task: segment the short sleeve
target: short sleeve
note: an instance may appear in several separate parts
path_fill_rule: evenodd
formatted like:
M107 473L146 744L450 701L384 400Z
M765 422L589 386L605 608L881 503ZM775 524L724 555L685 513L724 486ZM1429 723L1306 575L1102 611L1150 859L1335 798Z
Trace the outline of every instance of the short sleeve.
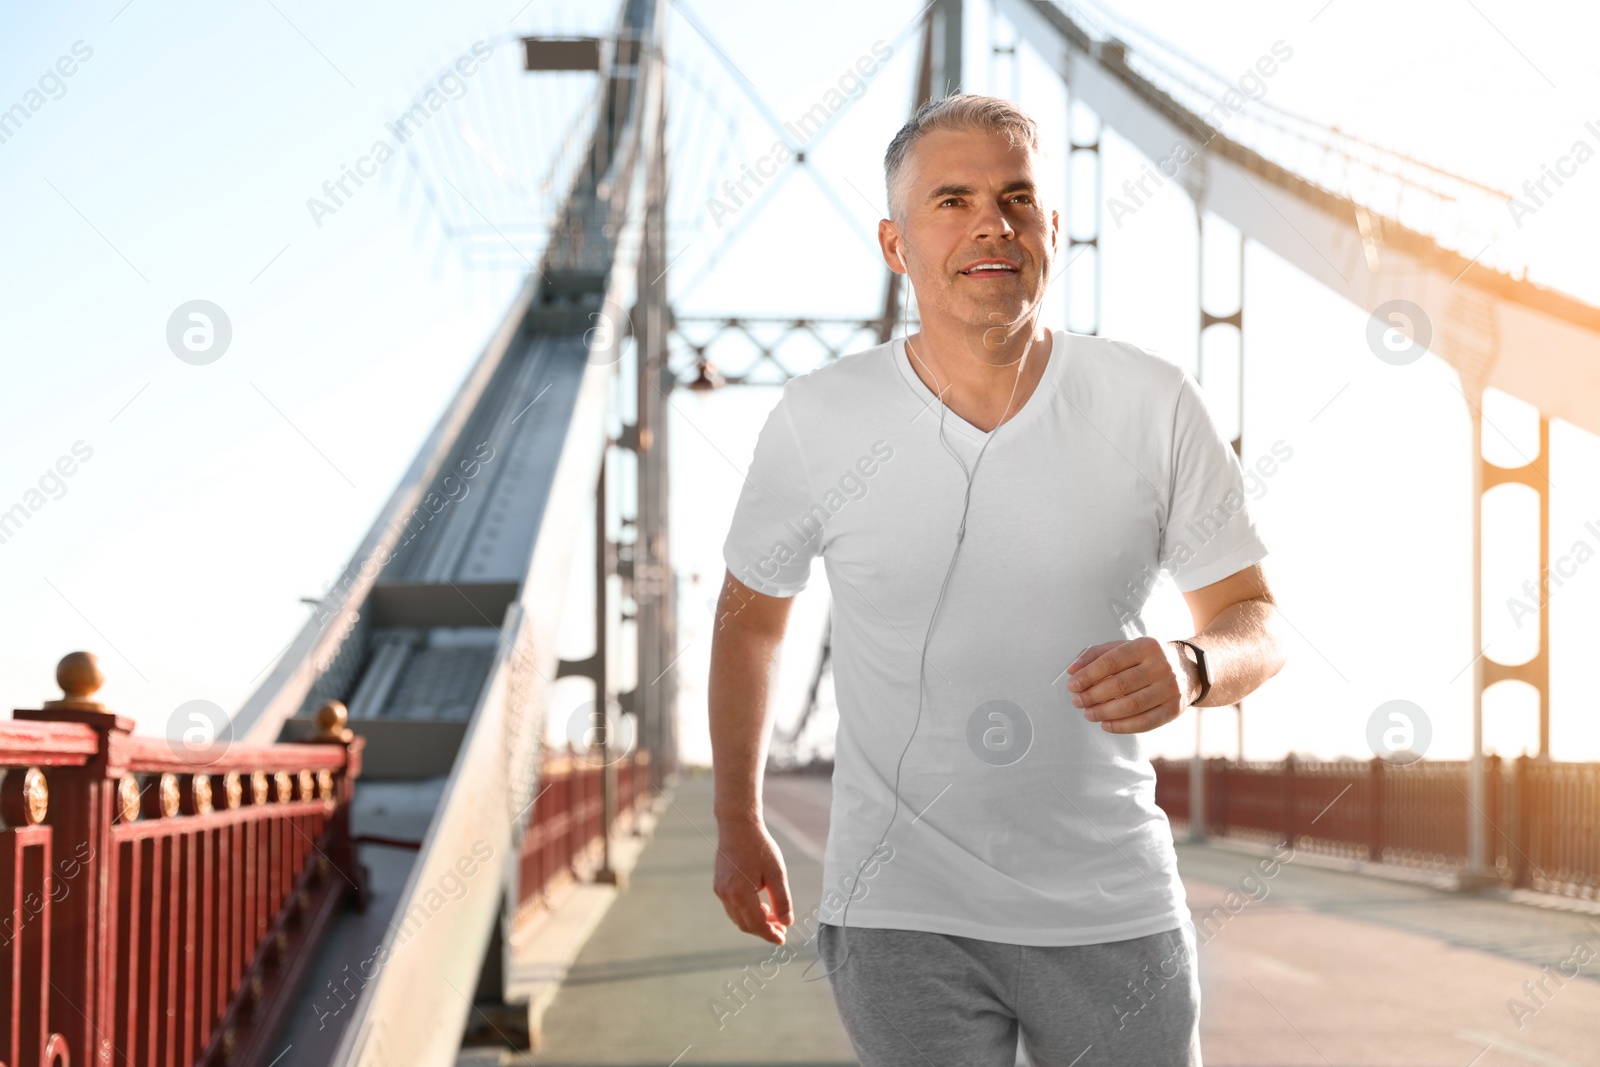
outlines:
M752 460L733 515L722 553L731 574L754 591L784 598L795 595L807 586L814 557L820 552L821 531L810 517L812 502L802 449L791 416L791 380L760 431Z
M1160 561L1181 592L1189 592L1224 579L1262 560L1269 550L1257 531L1249 511L1242 470L1231 444L1222 437L1207 407L1199 384L1185 371L1174 412L1169 507L1160 540Z

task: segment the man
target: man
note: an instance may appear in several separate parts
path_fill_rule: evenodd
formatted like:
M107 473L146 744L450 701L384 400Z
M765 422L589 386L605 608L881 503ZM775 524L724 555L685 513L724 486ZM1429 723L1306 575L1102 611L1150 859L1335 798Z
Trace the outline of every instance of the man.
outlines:
M1175 719L1190 705L1230 706L1281 669L1285 656L1272 598L1258 563L1268 553L1244 507L1240 465L1210 418L1196 382L1180 369L1129 343L1041 328L1038 315L1060 244L1059 220L1036 186L1037 124L1006 100L959 94L923 106L893 140L884 159L891 217L878 225L885 264L908 274L922 315L919 333L839 360L789 382L761 433L723 552L729 569L719 601L709 692L719 838L714 890L739 928L780 945L794 917L783 859L762 821L761 792L768 676L792 600L821 554L833 599L834 676L840 713L818 945L845 1026L863 1065L1013 1065L1019 1033L1035 1064L1199 1065L1196 946L1166 818L1154 801L1154 775L1138 735ZM1140 611L1163 568L1183 591L1198 631L1187 643L1146 637Z

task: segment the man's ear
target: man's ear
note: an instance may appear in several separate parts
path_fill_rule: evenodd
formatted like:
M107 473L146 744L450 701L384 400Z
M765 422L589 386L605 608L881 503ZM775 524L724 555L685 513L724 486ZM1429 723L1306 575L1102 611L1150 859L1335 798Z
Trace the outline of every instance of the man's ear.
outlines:
M886 255L886 259L891 258L898 259L905 273L909 278L909 270L904 252L904 239L895 223L889 219L882 219L879 224L879 238L881 246L886 248L892 244L893 252Z

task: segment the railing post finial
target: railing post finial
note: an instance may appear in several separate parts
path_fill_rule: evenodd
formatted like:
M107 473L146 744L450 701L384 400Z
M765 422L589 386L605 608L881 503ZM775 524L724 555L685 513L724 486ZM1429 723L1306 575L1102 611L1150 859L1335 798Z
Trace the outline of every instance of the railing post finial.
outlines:
M85 651L77 651L64 656L58 663L55 676L65 695L62 699L46 701L41 706L45 709L69 709L95 711L106 711L104 704L89 698L103 686L104 676L93 653Z
M329 700L322 705L316 714L317 731L313 739L317 741L327 741L345 743L350 742L354 736L353 731L346 726L348 719L348 710L342 702L335 700Z

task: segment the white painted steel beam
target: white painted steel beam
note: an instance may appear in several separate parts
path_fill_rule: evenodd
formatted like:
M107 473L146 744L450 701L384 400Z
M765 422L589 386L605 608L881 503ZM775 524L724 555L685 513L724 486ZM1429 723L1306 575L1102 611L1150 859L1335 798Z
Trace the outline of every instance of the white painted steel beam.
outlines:
M1000 11L1017 25L1022 36L1071 87L1074 95L1155 164L1171 158L1173 171L1161 170L1163 180L1176 180L1203 210L1216 215L1368 314L1390 299L1411 300L1428 317L1431 350L1460 372L1464 391L1475 403L1482 387L1492 386L1593 433L1600 434L1600 309L1557 291L1489 269L1415 231L1367 212L1375 240L1369 254L1363 243L1357 205L1276 164L1212 128L1122 61L1116 48L1089 41L1059 8L1043 0L997 0ZM1179 167L1173 149L1182 144L1198 155Z

